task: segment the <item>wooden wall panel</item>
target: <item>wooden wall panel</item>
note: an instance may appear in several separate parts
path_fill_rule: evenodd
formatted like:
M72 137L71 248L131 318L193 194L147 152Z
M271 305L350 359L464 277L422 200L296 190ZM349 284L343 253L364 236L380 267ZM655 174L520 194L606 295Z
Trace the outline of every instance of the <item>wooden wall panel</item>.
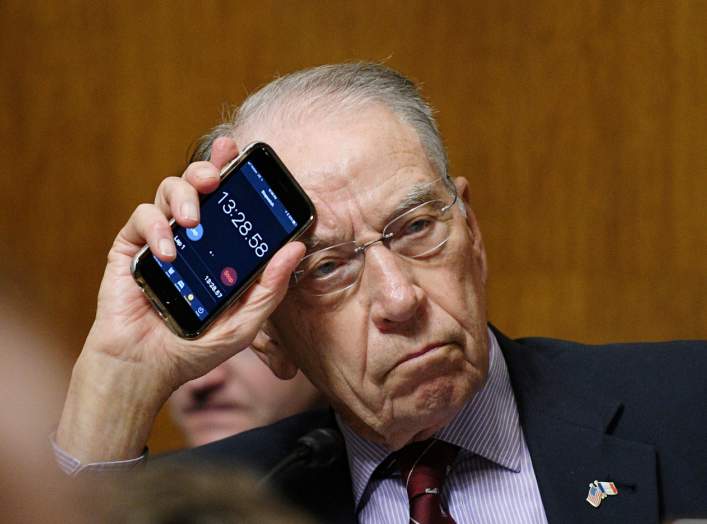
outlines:
M704 144L707 133L707 3L687 0L670 2L586 1L571 3L551 1L279 2L194 1L190 2L25 2L13 0L0 3L0 134L1 259L4 271L16 275L15 285L37 300L57 334L58 345L77 355L92 318L96 292L107 251L114 235L138 202L150 200L161 177L182 171L189 144L218 120L223 109L277 74L320 63L359 59L382 60L423 83L425 92L439 111L439 120L449 148L453 172L468 177L490 257L490 318L510 335L546 335L594 341L707 337L707 152ZM152 445L159 450L177 442L163 414Z

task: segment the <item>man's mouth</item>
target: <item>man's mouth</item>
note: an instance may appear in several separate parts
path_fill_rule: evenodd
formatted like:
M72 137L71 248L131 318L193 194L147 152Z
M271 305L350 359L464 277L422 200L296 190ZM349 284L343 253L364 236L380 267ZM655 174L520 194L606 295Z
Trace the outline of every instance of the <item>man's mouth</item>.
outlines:
M185 409L184 412L189 415L200 413L217 412L232 411L238 409L238 405L232 403L222 402L210 402L208 403L197 403L193 404Z
M401 360L397 362L396 367L406 362L420 357L445 346L449 344L445 343L434 343L425 346L420 350L409 354L404 356Z

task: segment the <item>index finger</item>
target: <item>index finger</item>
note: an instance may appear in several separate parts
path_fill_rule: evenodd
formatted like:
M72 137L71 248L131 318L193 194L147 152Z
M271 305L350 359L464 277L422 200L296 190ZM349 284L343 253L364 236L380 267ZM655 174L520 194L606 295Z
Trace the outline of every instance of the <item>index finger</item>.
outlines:
M211 146L210 160L207 162L195 162L190 165L183 174L183 178L202 193L206 194L212 192L218 187L220 180L219 174L222 169L226 165L238 155L239 151L235 142L232 138L225 136L216 138ZM208 169L209 164L213 165L217 169Z
M214 140L211 150L210 162L216 166L220 170L229 162L237 156L239 151L237 145L233 139L229 137L223 136Z

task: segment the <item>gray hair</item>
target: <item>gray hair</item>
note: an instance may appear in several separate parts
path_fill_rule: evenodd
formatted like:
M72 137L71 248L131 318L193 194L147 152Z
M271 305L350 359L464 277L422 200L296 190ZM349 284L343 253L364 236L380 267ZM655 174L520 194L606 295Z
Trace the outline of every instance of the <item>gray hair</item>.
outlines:
M196 144L191 161L209 159L213 141L220 136L233 136L250 124L266 121L275 117L296 119L318 112L324 114L357 108L370 103L381 103L416 131L430 163L439 176L448 178L448 158L431 106L426 102L415 84L403 75L383 65L374 63L345 63L320 66L299 71L277 78L246 98L225 122L215 127Z

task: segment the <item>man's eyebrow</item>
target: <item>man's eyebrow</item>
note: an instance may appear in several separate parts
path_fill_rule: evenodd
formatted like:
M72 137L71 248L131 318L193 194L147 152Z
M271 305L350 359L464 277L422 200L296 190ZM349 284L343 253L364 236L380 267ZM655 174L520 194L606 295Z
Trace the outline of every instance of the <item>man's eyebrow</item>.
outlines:
M317 248L317 246L321 244L321 240L314 234L310 234L302 237L298 240L305 244L306 250L306 255L313 251Z
M414 184L392 210L387 213L380 227L382 227L405 212L429 201L440 198L440 189L446 188L445 182L441 179ZM320 249L326 248L338 243L327 241L318 237L314 233L303 236L299 240L305 244L307 254Z
M405 212L427 202L440 198L439 189L445 187L444 182L440 179L422 183L412 186L403 199L386 215L385 222L386 224L400 215Z

